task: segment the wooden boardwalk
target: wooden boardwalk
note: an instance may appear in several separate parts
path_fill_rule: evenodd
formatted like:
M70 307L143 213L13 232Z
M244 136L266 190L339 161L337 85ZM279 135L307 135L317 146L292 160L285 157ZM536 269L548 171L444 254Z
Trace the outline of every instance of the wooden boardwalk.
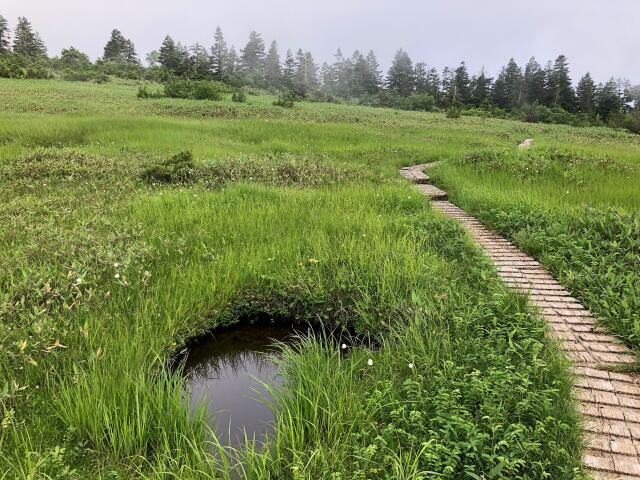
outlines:
M560 346L571 361L576 378L574 392L582 414L586 448L584 455L585 470L595 479L640 480L640 378L636 375L610 372L611 367L634 363L636 358L618 339L609 334L583 306L548 273L540 263L520 250L503 237L487 228L479 221L448 201L446 192L426 183L417 172L422 172L434 164L423 164L401 170L401 175L417 184L419 191L432 200L433 208L460 222L496 265L499 277L509 286L529 295L530 303L538 308L542 317L549 323L549 334L560 341Z

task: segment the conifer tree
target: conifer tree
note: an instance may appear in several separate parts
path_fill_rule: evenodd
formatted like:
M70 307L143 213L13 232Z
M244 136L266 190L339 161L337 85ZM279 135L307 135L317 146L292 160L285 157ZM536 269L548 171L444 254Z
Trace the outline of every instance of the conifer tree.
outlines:
M402 96L409 96L414 90L414 74L412 61L407 53L403 49L399 49L396 54L387 75L387 84L390 89L395 91Z
M581 79L578 84L576 92L577 108L578 112L589 114L594 114L596 109L596 85L589 73L586 73Z
M240 66L240 60L235 47L233 44L230 48L226 57L226 62L223 71L226 75L228 73L233 74L238 73Z
M605 84L606 85L598 87L596 112L602 120L607 121L614 115L620 112L623 107L618 91L618 86L616 81L612 78Z
M130 40L125 38L119 30L115 29L111 33L110 38L104 47L103 60L124 63L137 64L139 63L133 42Z
M370 92L368 86L371 82L369 66L368 62L359 50L355 50L352 58L353 72L352 79L352 83L350 91L351 96L360 97Z
M14 32L13 51L16 54L33 59L46 57L46 48L38 33L34 31L29 21L24 17L19 17L17 25Z
M471 95L470 103L477 107L485 106L490 102L491 96L491 90L493 79L487 76L483 68L480 74L472 79L470 87Z
M427 77L428 73L426 65L424 62L419 62L415 64L414 70L414 74L415 92L421 94L429 93L428 92L429 85Z
M291 50L289 48L286 53L283 70L283 83L285 87L291 90L294 88L295 79L296 75L296 63Z
M509 109L511 105L511 100L510 91L507 84L506 75L506 67L503 67L500 73L496 79L492 87L491 94L491 99L494 104L499 107L503 109Z
M333 69L327 62L323 62L321 69L320 76L322 88L322 91L327 94L335 94L335 78L334 74Z
M305 63L305 75L304 79L305 81L305 85L310 89L316 89L319 83L318 78L318 68L312 55L310 51L306 51L304 55Z
M440 76L436 68L432 68L428 71L427 78L427 93L432 96L435 100L437 105L441 102L440 81Z
M191 68L193 77L199 79L206 79L211 77L212 70L210 57L206 49L198 43L197 43L189 49L191 54L189 61Z
M220 27L218 26L216 29L214 36L214 44L211 49L211 62L213 77L220 80L224 74L225 70L228 66L228 62L229 50Z
M253 81L258 82L262 80L264 71L265 45L261 35L253 30L250 34L249 39L245 47L241 52L241 63L243 72Z
M270 48L265 60L265 80L269 86L277 88L281 86L282 80L282 74L280 60L280 56L278 50L277 42L275 40L271 42Z
M470 92L470 81L465 62L461 62L460 66L454 71L453 86L452 104L457 105L465 105L469 103L471 95Z
M560 55L556 59L550 74L549 83L548 87L551 95L552 103L553 107L560 107L568 111L573 111L575 107L575 93L573 89L572 82L569 73L569 66L565 55Z
M174 73L178 72L180 69L181 60L176 43L168 34L163 41L159 50L158 62L166 69Z
M0 55L5 54L10 52L9 34L10 32L7 20L0 14Z
M504 71L504 79L508 101L508 108L518 108L523 102L523 75L521 70L513 58L511 58L508 63Z
M523 80L524 84L523 89L524 102L531 105L544 102L545 98L545 72L535 58L531 57L525 68Z
M367 86L367 91L370 93L374 93L379 90L382 83L382 72L380 71L380 67L375 54L371 49L367 54L366 59L369 70L369 82Z
M451 98L453 90L453 73L449 67L444 67L442 72L440 85L441 101L442 105L446 107L451 104Z

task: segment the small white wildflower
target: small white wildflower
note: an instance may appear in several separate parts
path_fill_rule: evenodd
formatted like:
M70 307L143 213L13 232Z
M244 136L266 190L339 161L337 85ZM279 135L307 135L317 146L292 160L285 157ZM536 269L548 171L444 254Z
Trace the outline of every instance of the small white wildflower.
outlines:
M372 366L373 364L373 359L368 359L367 364L369 365L367 366Z
M197 194L193 194L193 197L197 197Z
M347 346L344 342L341 346L341 347L343 350L347 348Z
M115 262L113 265L114 268L118 268L120 265L119 263Z
M118 273L117 272L114 276L114 278L118 279L120 278L120 274Z
M414 364L413 363L409 363L408 365L409 369L413 369L414 368Z
M79 277L76 279L76 283L79 284L83 283L82 282L82 278L80 277Z

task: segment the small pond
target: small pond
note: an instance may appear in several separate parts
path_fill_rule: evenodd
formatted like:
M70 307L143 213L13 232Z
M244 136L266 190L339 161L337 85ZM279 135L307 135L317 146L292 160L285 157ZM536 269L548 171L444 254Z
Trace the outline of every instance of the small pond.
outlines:
M204 403L210 423L222 444L238 447L244 443L245 433L249 440L255 439L256 443L263 443L266 434L273 430L274 416L272 411L264 402L272 399L261 382L277 387L283 384L277 367L268 354L277 354L278 350L273 341L288 343L294 342L294 328L289 325L282 325L271 323L245 324L214 331L209 338L201 340L188 351L185 366L186 387L189 395L192 408Z

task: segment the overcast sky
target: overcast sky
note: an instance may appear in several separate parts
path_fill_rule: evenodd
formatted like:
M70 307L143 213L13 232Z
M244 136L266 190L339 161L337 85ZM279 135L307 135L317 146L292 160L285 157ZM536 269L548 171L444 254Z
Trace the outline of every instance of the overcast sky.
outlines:
M228 41L239 49L243 47L251 30L260 31L268 44L273 38L278 41L282 53L286 48L310 50L319 62L330 61L337 46L348 56L356 49L373 49L386 70L396 50L401 47L408 51L412 59L439 68L458 65L461 60L466 61L472 74L484 67L493 74L513 56L521 66L533 55L542 64L562 53L568 56L575 82L585 71L590 71L597 81L605 81L611 76L627 77L634 83L640 83L640 0L386 0L36 0L0 0L0 13L14 26L18 15L26 16L47 43L50 55L57 55L62 48L72 45L86 52L94 59L99 56L111 30L116 27L133 40L142 59L149 50L157 49L166 33L185 44L199 43L211 46L216 25L221 27Z

